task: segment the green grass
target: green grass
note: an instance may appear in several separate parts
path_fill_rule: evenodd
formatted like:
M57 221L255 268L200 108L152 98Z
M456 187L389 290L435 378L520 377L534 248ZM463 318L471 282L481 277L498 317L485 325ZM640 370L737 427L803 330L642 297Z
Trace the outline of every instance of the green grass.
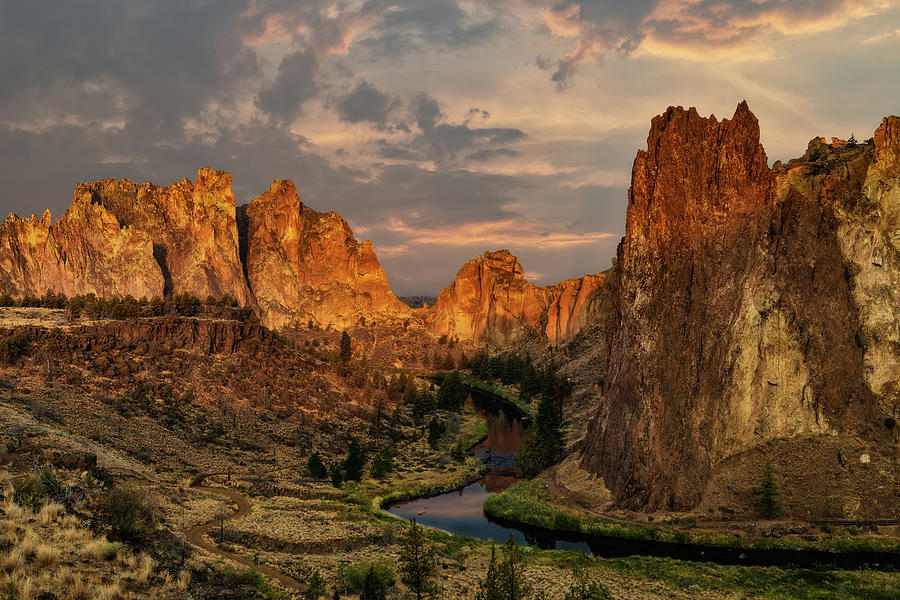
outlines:
M235 586L246 585L254 588L264 597L269 600L287 600L287 595L279 590L271 586L255 568L250 568L244 571L236 572L228 566L221 572L231 580Z
M840 552L863 551L900 553L900 544L893 540L870 537L834 537L820 541L780 538L743 538L718 532L695 529L684 530L672 527L652 526L635 523L622 523L587 514L548 492L542 478L518 483L502 493L488 498L484 505L484 510L491 515L513 521L544 528L578 532L589 534L640 540L735 548L780 549L785 548L797 548L807 550L836 550Z
M470 449L477 444L487 438L488 434L485 420L480 417L468 408L463 412L464 420L457 437L457 443L461 443L464 448Z
M856 571L807 569L783 567L733 566L694 562L655 557L631 557L618 559L600 559L595 562L613 578L620 574L660 582L671 588L687 592L710 592L733 593L742 598L764 598L776 600L801 599L850 599L883 600L897 598L900 591L900 574L896 573L867 570Z

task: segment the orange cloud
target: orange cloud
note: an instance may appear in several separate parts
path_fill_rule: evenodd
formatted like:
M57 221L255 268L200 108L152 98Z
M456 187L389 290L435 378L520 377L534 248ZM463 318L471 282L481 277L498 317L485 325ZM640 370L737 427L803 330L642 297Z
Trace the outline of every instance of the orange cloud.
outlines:
M574 233L549 231L538 223L519 217L515 217L501 221L467 223L437 227L422 227L409 224L400 219L393 218L383 227L389 231L410 235L412 243L463 246L473 245L502 246L524 245L541 249L558 249L594 243L614 236L616 234L601 232Z

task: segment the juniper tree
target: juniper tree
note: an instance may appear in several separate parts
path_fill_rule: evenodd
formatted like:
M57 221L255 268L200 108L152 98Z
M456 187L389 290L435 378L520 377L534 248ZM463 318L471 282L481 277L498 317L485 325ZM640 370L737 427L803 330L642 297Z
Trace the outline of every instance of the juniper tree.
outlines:
M758 498L758 507L761 513L767 518L771 519L780 514L782 509L780 487L775 477L774 468L771 461L767 461L762 472L757 490Z
M428 541L424 531L413 518L411 527L404 536L399 556L401 579L415 596L417 600L422 600L423 597L430 596L437 590L434 581L437 571L437 561L434 549Z

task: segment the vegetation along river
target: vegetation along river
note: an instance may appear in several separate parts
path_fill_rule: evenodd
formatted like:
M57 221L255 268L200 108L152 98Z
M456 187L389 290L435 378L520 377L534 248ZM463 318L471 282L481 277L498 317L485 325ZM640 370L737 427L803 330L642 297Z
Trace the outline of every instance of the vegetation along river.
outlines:
M512 533L518 543L545 549L572 549L606 557L641 555L665 556L685 560L706 561L724 564L765 565L794 565L810 567L821 564L831 564L845 568L855 568L865 565L900 568L900 556L881 552L853 552L839 553L809 550L726 548L601 536L532 527L495 518L483 512L483 503L488 497L506 490L521 477L515 465L515 454L522 444L525 427L518 412L486 395L473 390L467 402L486 423L487 438L472 448L473 453L487 465L488 471L481 479L459 490L397 503L390 506L387 512L408 520L415 518L418 523L462 536L501 543Z

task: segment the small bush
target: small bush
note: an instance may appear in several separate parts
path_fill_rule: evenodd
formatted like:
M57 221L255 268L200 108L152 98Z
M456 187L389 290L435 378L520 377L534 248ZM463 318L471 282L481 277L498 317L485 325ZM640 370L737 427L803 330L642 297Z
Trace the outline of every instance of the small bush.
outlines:
M146 490L135 488L115 488L102 497L99 506L98 514L101 521L110 527L110 538L126 542L138 547L150 544L154 540L158 518L158 509L154 500Z
M7 364L14 364L21 356L25 354L27 346L27 341L20 331L0 337L0 362Z
M328 470L323 461L321 456L318 452L314 452L308 457L307 464L311 476L317 479L327 479L329 474Z
M108 542L101 545L97 550L97 557L101 560L106 561L110 561L118 557L118 556L123 550L123 544L119 542Z
M351 590L358 593L364 589L367 574L371 571L375 577L387 588L394 586L396 580L394 572L386 561L381 561L373 563L363 561L354 565L350 565L344 564L339 567L337 578L339 587Z

